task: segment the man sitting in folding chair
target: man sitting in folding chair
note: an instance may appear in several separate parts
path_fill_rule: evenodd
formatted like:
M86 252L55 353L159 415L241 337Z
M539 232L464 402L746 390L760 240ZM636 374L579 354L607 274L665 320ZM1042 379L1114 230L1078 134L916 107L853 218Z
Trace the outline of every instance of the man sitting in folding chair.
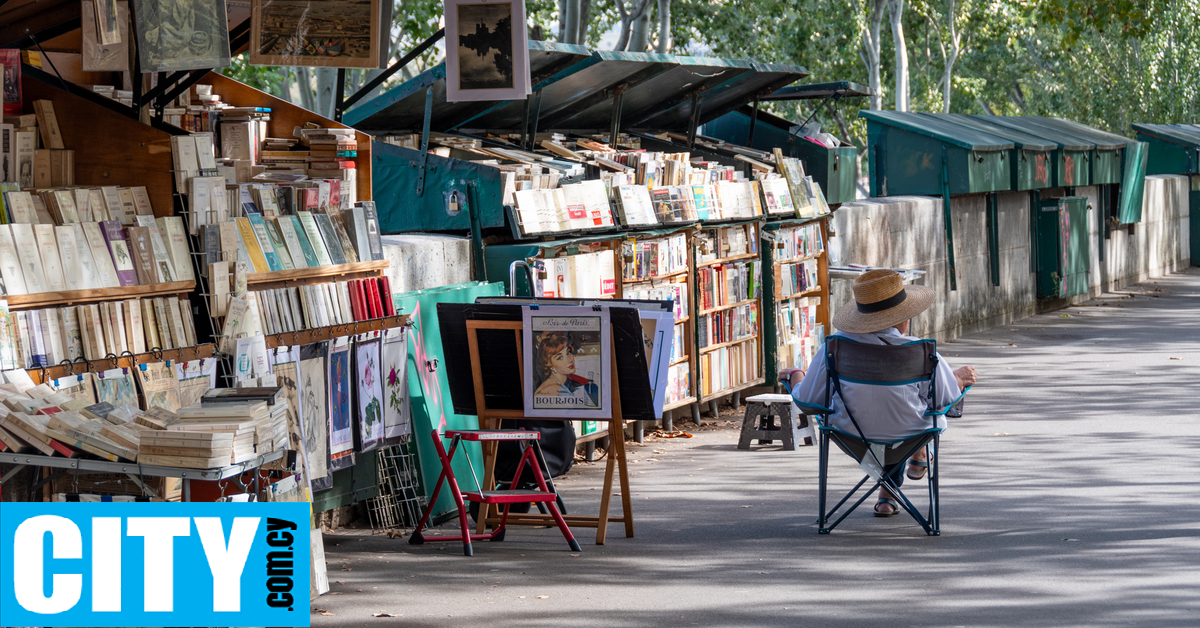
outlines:
M936 342L907 336L910 319L931 306L935 292L927 286L905 286L899 273L879 268L862 274L853 284L854 300L838 310L832 321L838 332L830 336L807 370L798 370L786 375L795 401L807 412L826 415L821 419L820 532L827 533L868 497L859 498L833 525L825 526L830 516L872 476L881 490L874 510L876 517L890 517L905 509L932 535L939 534L937 515L937 449L939 433L946 428L945 416L976 380L975 368L966 366L954 371L936 349ZM868 476L829 513L824 509L829 444L831 440L868 470ZM916 481L929 474L930 507L927 521L899 490L907 467L907 477Z

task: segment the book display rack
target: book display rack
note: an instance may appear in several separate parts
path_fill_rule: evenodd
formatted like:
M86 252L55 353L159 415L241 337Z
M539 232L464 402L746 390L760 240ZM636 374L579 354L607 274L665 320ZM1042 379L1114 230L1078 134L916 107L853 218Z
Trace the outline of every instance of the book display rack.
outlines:
M807 365L823 342L829 326L829 271L827 247L828 217L774 221L763 224L763 269L770 269L763 276L764 307L763 326L764 338L775 340L764 344L766 381L775 381L780 370Z

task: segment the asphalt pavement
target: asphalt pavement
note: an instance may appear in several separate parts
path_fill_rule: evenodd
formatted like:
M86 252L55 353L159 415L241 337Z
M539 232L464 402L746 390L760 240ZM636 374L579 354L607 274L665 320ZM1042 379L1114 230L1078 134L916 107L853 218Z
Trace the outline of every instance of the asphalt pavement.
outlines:
M981 378L966 400L965 416L953 421L942 442L942 536L929 538L908 516L873 518L870 499L830 535L817 534L816 447L784 452L776 445L737 451L738 422L691 430L695 438L653 439L629 447L636 536L626 539L619 524L611 527L606 545L594 545L594 529L577 528L583 551L571 552L556 529L514 528L503 543L475 542L475 557L464 557L458 544L409 545L406 540L349 530L325 536L331 592L313 602L312 626L685 626L1200 626L1200 497L1196 496L1200 431L1197 388L1200 374L1200 267L1082 304L940 345L953 366L975 365ZM596 512L603 463L577 466L557 483L572 514ZM831 461L834 484L849 488L861 475L852 460L838 453Z

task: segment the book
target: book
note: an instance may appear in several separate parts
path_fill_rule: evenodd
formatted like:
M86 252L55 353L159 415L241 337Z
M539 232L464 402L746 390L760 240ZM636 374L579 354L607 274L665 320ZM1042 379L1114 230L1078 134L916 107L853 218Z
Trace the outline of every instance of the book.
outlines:
M284 270L284 267L275 251L275 248L266 229L266 225L261 214L251 213L246 216L252 228L255 239L270 271Z
M5 293L9 295L16 295L25 294L29 292L25 282L21 263L19 259L17 249L12 237L11 225L0 225L0 276L3 280Z
M175 281L194 281L195 278L182 218L176 216L154 218L154 221L170 262L170 268Z
M140 304L142 311L141 317L143 328L143 333L148 350L156 348L162 349L165 348L160 337L154 304L152 299L141 299Z
M149 285L157 282L157 276L155 271L148 230L144 227L137 227L132 226L124 228L129 244L129 248L137 278L137 285Z
M235 219L236 224L240 238L241 245L244 247L248 255L247 259L251 264L255 272L268 272L272 270L268 264L264 255L264 252L260 246L252 225L249 219L245 217L240 217Z
M117 273L115 265L102 228L100 222L88 222L81 225L94 265L100 288L111 288L123 285ZM111 220L105 222L111 224Z
M194 137L189 135L173 136L171 140L172 155L175 171L176 189L181 192L188 190L188 183L191 178L200 176L196 142Z
M162 344L159 346L164 349L171 349L178 348L179 345L175 344L172 332L172 324L168 317L165 298L157 297L150 300L153 304L154 318L157 324L158 336Z
M132 299L122 303L127 330L127 336L130 340L130 349L136 354L142 353L147 350L142 319L142 308L138 299Z
M220 261L209 265L210 306L212 317L222 317L226 315L229 301L230 285L230 263L226 261Z
M334 229L333 224L328 214L321 213L312 215L317 227L323 239L332 263L337 265L346 264L347 261L342 249L341 242Z
M201 273L205 272L210 265L221 260L221 234L220 225L213 224L209 225L205 225L202 232L202 250L203 254L201 266Z
M215 218L213 210L213 197L212 180L207 177L191 177L187 183L190 232L194 235L199 233L200 228L204 225L221 222ZM223 186L215 192L223 197Z
M55 235L54 226L47 224L39 224L33 226L38 249L41 257L43 271L46 282L46 291L59 292L67 289L63 274L63 268Z
M281 216L273 221L281 233L295 268L306 268L316 265L315 255L309 250L304 249L299 238L303 233L297 234L295 216ZM313 263L309 262L310 258Z
M138 215L136 219L139 226L148 230L149 239L157 280L161 282L167 282L176 281L176 272L163 235L160 231L157 222L153 216Z
M39 222L33 202L33 197L28 191L11 191L4 193L6 209L9 215L9 223L33 224Z
M66 358L72 361L80 357L84 356L80 323L79 318L79 311L77 307L63 307L61 311L61 317L63 345Z
M27 293L39 293L48 291L47 283L34 230L34 224L15 224L10 225L18 257L22 270Z
M168 319L170 323L172 335L172 342L177 347L182 347L193 346L184 328L183 318L180 309L180 298L172 296L167 298L165 304Z
M38 124L38 129L41 134L42 145L50 149L64 149L65 147L54 109L53 102L48 100L35 100L33 104ZM7 110L8 105L6 101L5 105Z
M37 143L37 130L24 131L15 129L14 139L15 170L17 174L17 182L23 188L32 188L34 184L34 161Z
M335 213L330 216L333 227L337 237L341 245L343 254L347 263L356 263L360 261L353 241L346 226L346 222L353 220L352 212L343 210Z
M264 226L271 245L275 252L276 257L284 270L292 270L296 267L275 219L264 221Z
M359 261L371 261L372 257L366 217L366 211L365 207L361 205L357 205L350 210L353 219L347 221L347 227L353 226L353 233L350 235L354 236L357 255Z
M131 188L123 188L118 188L118 196L120 200L122 213L118 220L123 225L130 225L135 224L136 210L136 206Z
M315 221L312 212L306 211L300 211L298 217L304 234L307 238L316 258L318 265L325 266L333 264L330 257Z
M149 197L147 188L143 185L130 188L134 202L136 214L139 216L148 216L153 217L154 213L152 205Z
M100 224L104 237L120 286L138 285L138 278L126 232L119 222L113 221L105 221Z

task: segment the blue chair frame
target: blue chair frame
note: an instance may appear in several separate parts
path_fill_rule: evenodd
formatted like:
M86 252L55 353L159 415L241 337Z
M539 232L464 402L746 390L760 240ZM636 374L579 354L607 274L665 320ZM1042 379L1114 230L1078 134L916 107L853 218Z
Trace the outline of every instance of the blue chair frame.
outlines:
M817 404L797 403L803 413L815 416L819 433L819 534L828 534L881 486L896 497L902 508L931 536L940 536L940 503L938 487L938 452L942 428L937 428L937 417L949 413L970 390L969 386L954 400L943 406L937 403L934 376L938 361L935 341L930 339L895 345L879 345L862 343L844 337L829 336L824 346L826 362L826 399L832 401L834 393L843 399L843 407L857 434L852 434L828 425L827 420L833 409ZM928 405L925 415L930 418L930 428L897 441L880 441L867 438L844 398L841 388L842 381L885 386L895 386L929 382ZM826 510L830 442L861 464L868 455L880 469L904 462L923 446L929 451L928 484L929 508L924 516L885 472L880 471L880 479L831 524L828 520L872 478L869 473L831 509ZM883 459L871 445L884 445Z

